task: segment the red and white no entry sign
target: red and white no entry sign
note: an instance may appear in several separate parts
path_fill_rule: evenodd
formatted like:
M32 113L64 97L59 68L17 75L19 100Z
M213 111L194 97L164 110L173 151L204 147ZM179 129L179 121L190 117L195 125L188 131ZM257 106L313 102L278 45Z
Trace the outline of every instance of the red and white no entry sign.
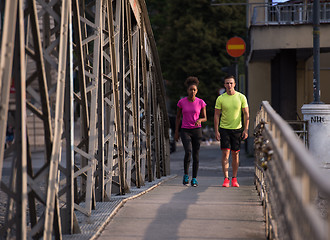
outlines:
M243 39L239 37L234 37L232 38L231 38L227 41L226 48L228 54L233 57L239 57L243 55L245 51L246 47L246 45Z

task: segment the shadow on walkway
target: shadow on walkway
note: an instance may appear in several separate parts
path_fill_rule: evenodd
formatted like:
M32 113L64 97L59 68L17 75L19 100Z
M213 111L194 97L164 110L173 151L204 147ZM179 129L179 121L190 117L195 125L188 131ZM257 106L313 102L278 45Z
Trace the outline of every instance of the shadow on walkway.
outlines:
M189 235L190 228L195 228L186 221L193 210L193 205L197 205L200 194L204 194L202 189L206 190L206 188L197 188L182 186L183 187L178 187L177 179L168 183L164 183L163 188L168 188L169 195L174 189L178 192L173 193L173 197L166 203L159 205L157 213L153 220L149 225L145 233L144 240L159 239L174 239L172 240L180 239L180 234ZM195 217L197 218L200 216L196 215ZM194 238L192 235L190 239ZM161 236L167 236L164 238Z

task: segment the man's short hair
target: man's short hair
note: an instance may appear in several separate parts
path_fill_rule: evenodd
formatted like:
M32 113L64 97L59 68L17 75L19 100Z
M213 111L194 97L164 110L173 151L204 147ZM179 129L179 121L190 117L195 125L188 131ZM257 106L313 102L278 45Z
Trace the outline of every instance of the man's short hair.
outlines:
M227 79L232 79L230 78L234 79L235 83L236 81L236 80L234 76L232 75L227 75L226 77L225 75L224 81Z

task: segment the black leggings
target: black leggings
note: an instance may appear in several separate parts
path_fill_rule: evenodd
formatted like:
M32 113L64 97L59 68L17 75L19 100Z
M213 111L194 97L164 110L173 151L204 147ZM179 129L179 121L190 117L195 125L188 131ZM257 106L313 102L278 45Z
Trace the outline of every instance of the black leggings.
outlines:
M185 151L184 162L184 174L188 174L189 167L190 165L191 155L192 153L193 163L193 173L192 177L196 179L199 165L199 154L200 144L202 140L202 129L200 128L189 129L181 128L181 137L183 145Z

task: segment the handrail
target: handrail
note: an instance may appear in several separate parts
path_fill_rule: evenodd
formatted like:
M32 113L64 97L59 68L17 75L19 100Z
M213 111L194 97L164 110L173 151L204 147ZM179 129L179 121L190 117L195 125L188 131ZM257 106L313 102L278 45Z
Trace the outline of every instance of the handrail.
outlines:
M308 24L312 23L312 14L313 4L311 3L307 4L297 3L295 4L279 4L275 5L255 6L253 9L253 17L251 20L252 25L278 24L280 25L301 24ZM330 3L320 3L320 22L328 23L330 20Z
M325 219L321 216L319 207L314 202L320 200L320 196L324 199L330 199L330 185L323 174L314 162L313 158L304 145L290 127L273 109L267 101L263 101L259 112L256 117L256 139L255 143L257 163L256 170L257 184L263 184L268 186L259 186L258 188L267 201L268 210L268 215L271 219L268 222L282 227L278 227L278 233L272 233L277 236L281 234L280 231L290 235L292 239L329 239L330 221ZM284 214L281 220L275 219L280 213ZM260 166L267 167L267 170L262 170ZM275 203L275 199L280 202ZM286 222L281 224L279 221ZM261 177L260 171L263 173ZM283 227L285 225L290 227Z
M290 125L289 126L293 128L295 134L301 139L305 146L306 147L308 148L308 121L300 120L290 120L286 122Z

